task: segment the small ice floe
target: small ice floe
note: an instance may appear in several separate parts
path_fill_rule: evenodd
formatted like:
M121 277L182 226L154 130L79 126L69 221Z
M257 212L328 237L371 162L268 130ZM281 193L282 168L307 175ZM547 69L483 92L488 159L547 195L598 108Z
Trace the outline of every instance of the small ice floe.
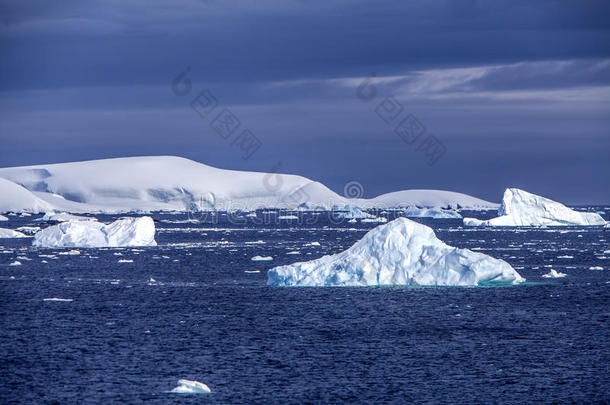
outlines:
M388 219L384 217L377 217L375 218L369 218L363 219L362 218L361 223L384 223L388 222Z
M246 270L243 272L248 273L260 273L260 270Z
M13 262L8 265L10 266L18 266L23 264L20 261L16 260L14 261Z
M567 274L559 272L553 269L551 269L549 273L542 275L542 277L547 278L562 278L567 276Z
M79 255L82 253L78 250L75 250L73 249L71 250L57 253L60 255Z
M273 260L273 257L269 256L255 256L251 258L251 261L269 261Z
M259 240L255 241L246 241L245 244L265 244L266 242L262 240Z
M288 255L298 255L302 253L299 251L291 251L286 253Z
M113 255L117 256L121 256L124 255L120 252L114 252Z
M320 246L320 243L316 241L312 242L310 242L305 244L304 246Z
M8 221L8 218L6 216L0 215L0 221Z
M170 391L171 393L188 394L201 394L210 393L211 389L205 384L197 381L184 379L178 379L178 386L174 388Z
M16 231L21 232L28 235L32 235L41 230L41 228L37 226L22 226L17 228L16 227Z
M66 298L61 298L53 297L51 298L44 298L43 301L52 302L72 302L73 300L74 299Z
M588 268L590 269L588 270L604 270L604 268L600 266L593 266Z
M135 262L131 259L122 259L118 260L118 263L131 263Z
M17 259L20 260L30 261L33 259L23 256L18 256Z
M574 258L574 256L568 255L561 255L563 256L559 256L556 258L563 259L570 259Z
M298 220L299 218L298 216L292 215L282 215L277 217L279 218L277 219L282 220Z

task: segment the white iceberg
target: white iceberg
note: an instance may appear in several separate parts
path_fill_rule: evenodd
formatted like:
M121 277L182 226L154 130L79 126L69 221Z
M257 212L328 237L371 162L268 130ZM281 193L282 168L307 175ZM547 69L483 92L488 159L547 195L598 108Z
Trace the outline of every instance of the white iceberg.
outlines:
M580 226L597 225L605 225L606 221L597 213L579 212L571 209L562 204L540 196L515 188L509 188L505 190L501 206L498 211L499 216L488 220L480 220L473 218L464 218L463 223L467 226L565 226L576 225Z
M28 237L28 236L21 232L9 229L4 228L0 228L0 238L21 238Z
M553 269L550 269L550 272L541 276L544 278L562 278L567 276L567 274L559 272Z
M33 246L42 247L122 247L145 246L156 246L155 237L155 227L153 219L146 216L137 218L122 218L108 225L94 221L69 221L43 229L34 235Z
M407 217L416 218L424 218L447 219L461 219L462 217L459 213L453 210L440 209L436 208L408 208L403 212L403 216Z
M171 393L190 394L199 394L210 393L211 389L205 384L197 381L184 379L178 379L178 386L174 388L170 391Z
M0 216L0 221L8 221L8 217L1 215Z
M274 268L268 272L268 285L277 286L378 286L387 285L458 286L510 285L521 283L525 281L508 263L481 253L449 246L438 239L431 228L405 218L399 218L391 222L373 229L346 251L333 255L324 256L318 259Z

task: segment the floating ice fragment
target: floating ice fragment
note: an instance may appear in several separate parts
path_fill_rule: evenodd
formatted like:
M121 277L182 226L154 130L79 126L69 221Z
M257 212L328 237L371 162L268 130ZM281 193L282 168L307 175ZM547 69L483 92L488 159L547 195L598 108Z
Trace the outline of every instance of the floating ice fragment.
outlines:
M269 256L258 256L258 255L251 258L251 261L269 261L273 260L273 257Z
M593 266L588 268L590 269L588 270L604 270L604 268L600 266Z
M567 274L559 272L553 269L551 269L549 273L542 275L542 277L547 278L562 278L567 276Z
M248 273L260 273L260 270L246 270L243 272Z
M132 259L122 259L118 260L118 263L132 263L135 261Z
M60 252L57 254L61 255L79 255L82 253L78 250L68 250L70 251Z
M72 302L73 300L74 299L64 298L60 298L54 297L52 298L44 298L43 301L52 302Z
M211 392L210 388L205 384L197 381L184 379L178 379L178 386L169 391L173 393L188 394L202 394Z
M13 262L8 265L10 266L18 266L22 264L20 261L16 260L14 261Z

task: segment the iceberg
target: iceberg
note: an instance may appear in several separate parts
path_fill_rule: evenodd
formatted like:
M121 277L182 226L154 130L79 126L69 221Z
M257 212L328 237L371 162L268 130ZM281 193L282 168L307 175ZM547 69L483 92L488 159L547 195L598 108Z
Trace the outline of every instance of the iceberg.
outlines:
M170 391L171 393L190 394L197 394L210 393L211 389L205 384L197 381L184 379L178 379L178 386L174 388Z
M403 216L407 217L420 218L425 218L448 219L461 219L462 217L459 213L453 210L449 210L433 208L408 208L403 212Z
M108 225L94 221L68 221L44 229L34 234L33 246L40 247L122 247L145 246L156 246L154 222L150 216L135 218L122 218Z
M268 271L268 285L273 286L381 286L404 285L431 286L483 286L520 284L525 281L508 263L481 253L449 246L437 238L433 230L426 226L405 218L400 218L377 227L370 231L350 248L338 254L324 256L315 260L276 267Z
M1 215L0 216L0 221L8 221L8 217Z
M302 176L275 173L251 172L220 169L187 159L174 156L142 156L55 164L1 168L0 173L4 186L0 185L0 212L15 211L47 212L55 210L76 213L90 212L111 213L142 211L251 211L263 208L271 208L295 210L305 207L328 209L334 205L349 205L364 208L385 208L416 205L426 207L457 206L473 208L494 208L498 205L463 194L438 190L408 190L382 195L372 199L347 198L337 194L321 183ZM10 193L4 192L3 187L11 188Z
M515 188L507 188L504 193L501 205L498 211L499 216L488 220L480 220L473 218L464 218L463 223L467 226L569 226L576 225L581 226L602 225L606 225L606 221L597 213L580 212L573 210L558 202Z
M22 238L27 237L29 236L21 232L14 230L4 228L0 228L0 238Z

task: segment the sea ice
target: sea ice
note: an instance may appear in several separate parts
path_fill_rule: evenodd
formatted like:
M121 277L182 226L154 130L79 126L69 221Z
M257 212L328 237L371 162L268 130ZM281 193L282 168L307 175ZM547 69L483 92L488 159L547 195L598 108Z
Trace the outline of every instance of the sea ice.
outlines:
M79 216L63 212L58 213L54 212L47 212L44 216L40 218L35 220L41 222L56 222L79 221L97 221L97 218L91 217Z
M269 261L273 260L273 257L269 256L255 256L251 258L251 261Z
M463 223L467 226L550 226L591 225L605 225L606 221L596 213L580 212L571 209L562 204L543 197L514 188L509 188L505 190L501 206L498 211L498 217L487 220L480 220L473 218L464 218Z
M271 269L268 273L268 285L281 286L370 286L393 285L420 285L424 286L445 285L477 286L486 285L506 285L517 284L525 281L508 263L481 253L449 246L438 239L431 228L405 218L399 218L389 223L376 227L346 251L307 262L296 263Z
M34 235L33 246L42 247L122 247L145 246L156 246L155 237L155 227L153 219L146 216L135 218L122 218L108 225L94 221L69 221L43 229Z
M434 208L408 208L403 212L403 216L407 217L422 218L451 219L461 219L462 217L459 213L453 210L449 210Z
M365 212L360 208L349 205L345 205L342 209L337 206L332 207L332 211L338 211L337 218L342 219L370 219L377 218L373 215L369 214Z
M209 387L205 384L197 381L184 379L178 379L178 386L169 391L173 393L188 394L197 394L210 393L211 391Z
M0 221L8 221L8 217L1 215L0 216Z
M546 274L542 275L542 277L547 278L562 278L567 276L567 274L559 272L553 269L550 269L550 272Z

